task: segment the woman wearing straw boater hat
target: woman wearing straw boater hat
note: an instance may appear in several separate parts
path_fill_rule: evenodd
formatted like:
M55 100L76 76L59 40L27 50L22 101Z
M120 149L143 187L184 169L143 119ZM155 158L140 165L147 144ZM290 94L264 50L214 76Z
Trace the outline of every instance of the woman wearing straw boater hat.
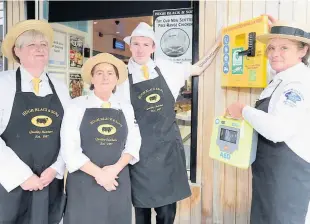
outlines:
M66 198L63 194L63 184L64 162L59 155L60 145L60 128L63 115L63 105L70 100L68 90L64 84L46 74L44 70L48 62L48 54L53 41L53 29L48 23L37 20L29 20L21 22L10 28L2 44L2 53L11 62L16 62L20 64L16 71L5 71L0 74L0 93L1 97L0 112L0 135L0 223L28 224L50 224L59 222L62 216Z
M251 224L265 224L269 223L292 224L310 223L310 214L308 210L310 198L310 164L309 133L310 122L309 118L310 106L310 71L308 64L310 37L310 31L309 27L292 22L285 22L277 21L272 25L269 33L257 37L258 41L267 44L266 51L271 67L276 73L271 82L261 94L254 108L237 102L228 107L229 114L235 118L242 118L249 122L259 134L258 145L256 160L252 165L253 183L251 217Z
M165 60L156 60L156 63L151 59L151 55L158 46L153 29L147 23L140 23L133 31L131 35L123 39L130 47L132 55L128 63L129 79L119 89L118 94L132 103L135 113L135 117L141 131L142 143L140 154L140 161L135 165L130 167L130 172L132 184L132 188L133 204L135 208L136 220L136 224L147 224L151 223L151 208L155 208L157 215L157 223L170 224L174 222L176 211L176 202L190 196L191 193L186 169L185 156L182 140L179 129L176 123L174 108L175 102L180 90L184 85L186 80L192 75L200 75L210 64L221 45L221 41L219 38L216 43L207 54L207 55L194 65L186 64L178 64Z
M131 196L131 187L128 167L127 164L136 164L139 160L139 153L141 142L140 132L137 124L135 124L133 108L130 104L119 101L114 94L117 89L116 85L123 83L128 77L126 66L123 62L110 54L106 53L101 53L87 60L82 69L83 81L91 85L92 90L89 95L79 97L74 99L70 105L66 108L61 132L62 142L61 152L69 172L67 180L67 187L68 201L64 217L64 224L131 224L132 209Z

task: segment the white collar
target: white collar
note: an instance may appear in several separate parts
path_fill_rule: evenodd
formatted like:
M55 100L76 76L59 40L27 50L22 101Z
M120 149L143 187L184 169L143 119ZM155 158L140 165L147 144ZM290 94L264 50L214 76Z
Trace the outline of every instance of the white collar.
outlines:
M130 74L135 74L135 72L140 71L141 71L141 69L142 65L139 64L134 61L132 57L131 57L128 63L128 70ZM154 61L150 58L146 64L146 65L148 68L149 69L154 69L156 66Z
M22 66L20 66L20 70L22 79L27 82L32 82L32 80L34 77ZM39 76L42 81L48 81L48 79L44 70L40 75L41 76Z
M289 68L284 71L278 73L274 76L274 80L278 80L279 79L283 80L292 79L296 79L300 74L301 76L302 72L298 72L301 70L305 68L306 68L305 64L301 62Z
M111 104L111 107L116 108L114 107L118 108L120 107L116 105L119 105L119 102L116 96L112 93L112 94L109 99L108 101L104 101L97 96L95 95L94 91L90 91L89 95L88 96L88 100L90 101L91 105L95 107L99 107L99 108L101 107L103 103L108 102L112 103Z

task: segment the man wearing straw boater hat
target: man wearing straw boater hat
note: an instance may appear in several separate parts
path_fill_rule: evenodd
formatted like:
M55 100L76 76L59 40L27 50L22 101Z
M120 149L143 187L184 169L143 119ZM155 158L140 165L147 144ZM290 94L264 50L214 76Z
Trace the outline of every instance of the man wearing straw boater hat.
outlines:
M60 128L64 111L62 106L70 100L68 90L64 84L47 75L44 70L48 62L49 51L53 42L53 29L48 23L37 20L27 20L19 23L11 28L4 39L2 46L2 53L9 61L21 64L16 71L7 71L0 73L0 93L1 97L0 112L0 197L0 223L17 224L51 224L58 223L62 216L66 198L63 194L63 183L64 163L59 155L60 145Z
M310 224L310 213L309 209L310 195L310 167L309 132L310 122L309 118L310 106L310 71L308 67L310 36L310 30L308 26L292 22L275 21L272 25L270 33L258 36L257 40L267 45L266 51L271 67L276 73L272 81L261 94L254 108L237 102L228 107L228 111L231 116L238 119L243 118L259 133L256 161L252 165L252 172L253 176L252 193L251 224Z
M176 212L176 202L190 196L191 194L186 168L185 155L182 140L179 129L176 123L174 108L175 102L180 90L184 85L186 80L192 75L200 75L210 64L221 45L221 40L219 39L209 52L200 61L193 65L186 65L176 64L169 61L159 60L155 62L151 59L151 55L158 46L153 29L148 24L141 22L134 30L131 35L123 39L130 47L132 54L128 64L129 78L116 93L122 95L119 97L126 97L132 103L135 113L135 117L139 126L142 139L142 143L140 153L140 162L130 167L133 204L135 208L136 224L147 224L151 223L151 208L155 208L157 214L156 219L158 224L173 224Z

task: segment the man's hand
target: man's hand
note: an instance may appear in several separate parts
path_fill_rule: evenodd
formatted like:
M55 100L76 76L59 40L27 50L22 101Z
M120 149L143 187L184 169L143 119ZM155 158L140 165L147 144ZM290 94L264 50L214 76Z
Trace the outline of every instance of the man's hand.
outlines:
M198 76L202 74L204 70L208 68L211 63L222 45L222 37L220 31L217 37L215 44L210 48L204 57L197 62L191 66L191 70L190 72L192 76Z
M55 169L48 167L50 168L48 168L41 174L40 179L44 187L48 186L54 179L56 177L57 173Z
M44 186L42 182L38 176L34 174L30 177L24 182L20 185L23 190L28 191L34 191L41 190L45 187Z

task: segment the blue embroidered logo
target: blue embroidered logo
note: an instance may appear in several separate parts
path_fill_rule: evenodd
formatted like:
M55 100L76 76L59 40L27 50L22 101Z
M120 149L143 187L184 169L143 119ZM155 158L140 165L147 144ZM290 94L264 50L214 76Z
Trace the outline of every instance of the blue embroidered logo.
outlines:
M292 91L290 91L286 93L285 94L286 99L294 103L298 102L296 101L301 101L301 97L296 93Z

